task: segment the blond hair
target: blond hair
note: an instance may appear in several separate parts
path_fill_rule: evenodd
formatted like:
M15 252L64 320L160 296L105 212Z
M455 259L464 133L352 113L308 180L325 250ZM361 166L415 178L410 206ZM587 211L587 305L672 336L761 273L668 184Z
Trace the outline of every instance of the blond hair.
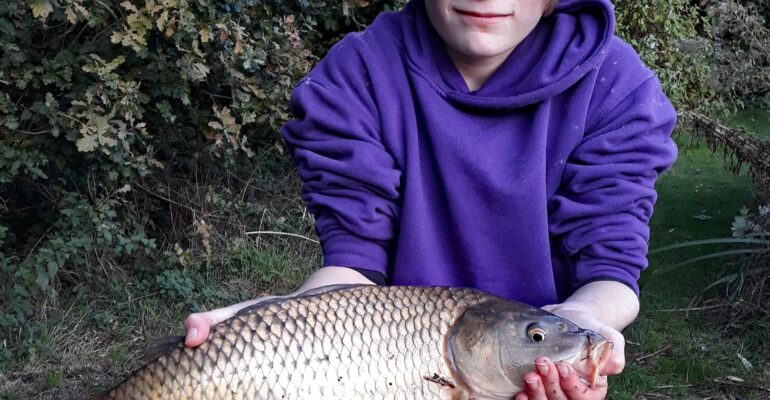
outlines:
M553 12L557 5L559 0L547 0L547 3L543 16L547 16L551 14Z

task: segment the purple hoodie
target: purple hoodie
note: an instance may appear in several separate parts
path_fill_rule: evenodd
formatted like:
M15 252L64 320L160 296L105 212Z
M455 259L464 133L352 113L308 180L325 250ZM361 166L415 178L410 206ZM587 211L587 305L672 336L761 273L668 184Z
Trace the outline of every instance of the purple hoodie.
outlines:
M380 272L389 284L467 286L539 306L562 301L582 285L597 279L623 282L638 293L637 277L645 267L650 218L656 197L654 181L676 159L676 146L670 138L676 115L652 71L644 67L634 50L615 36L613 9L608 0L562 0L554 13L543 20L478 91L470 92L428 19L421 0L413 0L400 12L382 14L364 32L347 35L296 88L291 101L295 119L281 130L303 180L302 195L315 217L326 265L345 266Z

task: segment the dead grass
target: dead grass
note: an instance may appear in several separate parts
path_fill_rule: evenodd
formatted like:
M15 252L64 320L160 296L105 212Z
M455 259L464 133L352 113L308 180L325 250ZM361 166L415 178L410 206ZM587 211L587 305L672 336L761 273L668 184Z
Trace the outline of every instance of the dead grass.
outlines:
M156 189L136 188L151 207L166 207L169 218L158 241L163 244L157 253L131 266L106 257L98 261L104 264L101 284L95 284L79 274L71 284L61 280L57 300L38 307L36 319L24 329L3 332L0 351L0 399L82 399L116 383L139 365L139 358L156 338L183 334L183 318L196 309L211 309L272 293L284 293L294 289L321 261L317 244L291 236L267 234L249 236L244 232L269 230L313 237L313 220L298 197L299 183L290 161L283 157L266 157L263 164L256 166L245 180L234 175L216 177L199 174L190 182L169 180L162 191L158 182L148 184ZM163 285L154 280L161 271L176 271L178 276L190 280ZM77 289L77 282L86 282L86 287Z

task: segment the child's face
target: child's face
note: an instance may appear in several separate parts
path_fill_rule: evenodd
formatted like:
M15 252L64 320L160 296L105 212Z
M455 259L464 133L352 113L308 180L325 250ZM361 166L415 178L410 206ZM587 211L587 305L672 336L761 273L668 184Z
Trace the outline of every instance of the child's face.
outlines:
M477 61L482 62L490 58L505 57L534 29L547 7L549 0L425 0L426 9L431 23L448 46L471 62Z

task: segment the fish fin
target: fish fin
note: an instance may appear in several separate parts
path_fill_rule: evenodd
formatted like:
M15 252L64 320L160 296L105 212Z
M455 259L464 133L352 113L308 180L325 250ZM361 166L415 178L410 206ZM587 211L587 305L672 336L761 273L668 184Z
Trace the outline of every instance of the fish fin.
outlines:
M144 364L150 363L174 348L180 347L180 344L184 343L185 336L175 336L171 337L166 337L155 340L150 346L141 359Z
M252 310L272 304L281 302L287 300L304 297L318 295L331 292L364 286L372 286L365 284L337 284L333 285L328 285L307 290L300 293L282 296L267 296L262 300L252 304L238 311L235 315L235 317L250 313Z
M367 284L335 284L314 288L300 293L295 297L300 297L311 296L342 290L349 289L357 287L366 286L372 286Z

